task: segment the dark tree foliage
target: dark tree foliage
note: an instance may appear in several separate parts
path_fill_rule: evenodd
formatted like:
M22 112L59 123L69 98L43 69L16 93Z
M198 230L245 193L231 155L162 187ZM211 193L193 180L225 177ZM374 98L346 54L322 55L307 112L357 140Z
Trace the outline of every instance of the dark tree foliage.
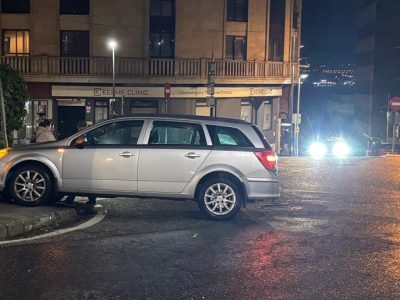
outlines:
M7 126L7 133L10 142L13 130L19 130L23 128L26 112L25 107L25 103L29 97L27 87L25 82L18 71L12 69L9 65L5 64L0 64L0 77L2 81L5 105L5 109ZM3 135L2 133L0 136L0 146L3 147L4 146ZM1 132L3 132L3 128L1 128ZM1 119L1 113L0 116Z

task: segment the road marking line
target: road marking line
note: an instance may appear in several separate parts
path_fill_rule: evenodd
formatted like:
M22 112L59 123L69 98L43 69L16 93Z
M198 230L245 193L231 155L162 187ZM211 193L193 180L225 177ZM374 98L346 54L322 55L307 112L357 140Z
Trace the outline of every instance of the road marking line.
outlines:
M45 238L52 237L68 233L74 231L80 230L91 227L100 222L105 218L106 214L98 214L86 222L83 223L77 226L71 228L56 230L56 231L40 235L28 238L24 238L15 240L0 241L0 246L5 245L21 243Z

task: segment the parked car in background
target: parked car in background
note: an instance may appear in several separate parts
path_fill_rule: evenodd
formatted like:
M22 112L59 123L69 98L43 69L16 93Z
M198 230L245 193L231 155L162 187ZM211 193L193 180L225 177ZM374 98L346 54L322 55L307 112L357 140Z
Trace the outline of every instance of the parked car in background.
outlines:
M375 143L370 146L370 149L367 150L367 156L381 156L389 154L400 154L400 145L396 144L395 143L394 152L393 149L393 145L388 143Z
M212 219L222 220L231 218L237 214L248 199L279 198L279 189L277 173L277 159L269 144L257 127L241 120L202 117L157 115L142 115L117 118L105 121L61 141L3 150L0 156L0 191L13 197L18 204L36 206L50 201L60 194L157 198L196 200L202 212Z

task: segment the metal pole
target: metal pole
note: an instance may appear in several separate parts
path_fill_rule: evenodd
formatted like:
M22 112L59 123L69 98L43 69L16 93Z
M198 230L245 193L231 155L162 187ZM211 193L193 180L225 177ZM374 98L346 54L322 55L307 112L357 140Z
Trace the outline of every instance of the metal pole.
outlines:
M391 95L390 97L390 92L388 93L387 108L387 118L386 122L387 120L386 129L386 143L388 143L389 137L389 128L390 124L389 126L390 116L390 101Z
M5 105L3 90L3 87L1 77L0 79L0 101L1 105L2 125L3 132L5 145L7 147L9 147L7 132L6 120Z
M297 106L296 112L295 127L295 155L298 156L299 154L299 120L300 106L301 88L301 77L299 74L298 85Z
M112 67L113 71L112 77L113 75L112 82L112 96L113 98L111 102L110 100L110 116L114 114L114 109L113 105L115 104L115 47L112 47Z
M293 129L293 112L294 102L293 104L294 96L294 80L295 72L294 57L295 53L294 50L296 38L293 34L292 41L291 60L290 59L291 67L291 77L290 96L289 115L291 127L290 125L290 143L289 147L290 155L293 155L294 134Z
M393 136L392 141L392 154L394 154L395 147L396 135L396 129L398 114L397 110L394 114L393 127L392 132Z

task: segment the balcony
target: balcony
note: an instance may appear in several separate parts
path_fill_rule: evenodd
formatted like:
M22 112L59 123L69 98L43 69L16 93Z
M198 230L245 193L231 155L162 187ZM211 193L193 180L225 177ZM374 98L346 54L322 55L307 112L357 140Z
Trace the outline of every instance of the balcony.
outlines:
M112 76L112 59L107 57L61 57L39 56L0 56L0 62L8 64L13 68L19 70L27 81L74 82L84 82L109 83ZM115 66L116 72L116 81L120 83L163 83L167 81L171 83L206 83L209 70L209 60L205 59L141 59L117 57ZM291 82L291 63L256 61L216 60L216 83L282 84L287 84ZM298 65L294 64L295 78L298 73Z

